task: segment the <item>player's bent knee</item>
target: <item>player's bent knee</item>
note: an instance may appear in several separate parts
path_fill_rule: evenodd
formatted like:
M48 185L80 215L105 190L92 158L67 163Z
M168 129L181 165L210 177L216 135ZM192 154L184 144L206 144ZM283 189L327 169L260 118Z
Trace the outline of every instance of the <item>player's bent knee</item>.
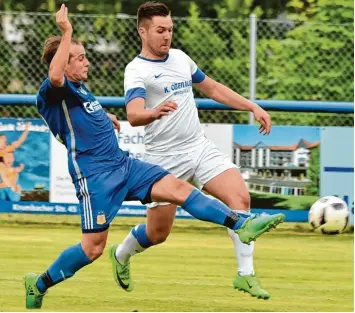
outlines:
M82 242L82 247L84 252L87 256L89 259L93 261L97 259L103 254L106 243L106 240L102 239L103 240L98 240L98 238L94 238L97 240L92 240L85 238Z
M191 193L193 191L194 187L190 184L184 181L177 179L175 179L173 186L171 195L171 199L169 199L169 203L170 202L177 205L182 205Z
M156 227L153 229L147 229L147 233L150 240L154 245L160 244L166 241L166 240L169 235L171 230L171 226L167 225L163 225Z
M222 200L226 205L234 209L248 211L250 210L251 198L249 193L246 189L245 193L244 191L242 192L238 191L233 194L231 194L227 195L226 199Z
M180 199L184 199L183 201L188 197L193 190L194 188L193 186L186 182L178 179L176 179L175 188L175 192L178 198Z
M154 245L160 244L166 241L167 238L169 234L169 232L163 232L165 231L159 232L160 231L156 232L152 235L152 238L149 238Z
M156 183L154 185L152 189L152 193L151 193L153 201L160 202L169 202L178 205L182 205L189 195L193 190L193 186L186 182L176 178L172 175L168 175Z
M89 259L93 261L97 259L102 255L104 250L104 246L100 245L94 245L92 246L86 247L86 249L84 249L84 251L88 257Z

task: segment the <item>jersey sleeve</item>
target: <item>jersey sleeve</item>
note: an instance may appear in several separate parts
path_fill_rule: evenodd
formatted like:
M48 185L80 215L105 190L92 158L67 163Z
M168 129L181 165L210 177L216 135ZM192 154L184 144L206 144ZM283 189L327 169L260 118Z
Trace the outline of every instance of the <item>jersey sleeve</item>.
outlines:
M59 87L53 86L51 83L49 78L45 81L42 88L43 88L43 94L45 94L46 98L48 104L56 104L61 101L66 98L65 97L67 92L68 82L66 77L64 77L64 82L63 86Z
M131 101L136 98L146 98L146 90L144 78L140 71L134 68L127 66L125 70L124 79L125 101L126 105Z
M206 75L202 70L198 68L197 64L186 54L187 59L190 66L192 81L194 83L200 83L205 79Z

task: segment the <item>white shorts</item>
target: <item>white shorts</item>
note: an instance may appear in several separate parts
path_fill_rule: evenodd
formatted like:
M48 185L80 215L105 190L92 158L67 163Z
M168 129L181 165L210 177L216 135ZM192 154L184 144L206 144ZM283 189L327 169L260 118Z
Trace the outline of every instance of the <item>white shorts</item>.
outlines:
M162 167L178 178L189 182L199 189L201 190L205 184L223 172L231 168L238 168L228 157L228 156L220 152L213 142L212 142L206 138L206 139L203 145L199 145L196 150L186 153L170 155L153 155L145 152L144 161L149 163L158 165ZM148 204L147 207L154 207L158 205L167 205L170 203L155 203Z

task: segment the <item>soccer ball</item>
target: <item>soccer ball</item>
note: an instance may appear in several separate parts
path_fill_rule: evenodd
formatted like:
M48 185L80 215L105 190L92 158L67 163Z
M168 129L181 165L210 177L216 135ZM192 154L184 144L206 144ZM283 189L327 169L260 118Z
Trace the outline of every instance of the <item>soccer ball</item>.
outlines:
M310 209L308 219L311 226L314 230L318 230L324 234L338 234L342 232L346 227L348 223L349 213L349 209L344 201L334 196L328 196L320 199L315 202Z

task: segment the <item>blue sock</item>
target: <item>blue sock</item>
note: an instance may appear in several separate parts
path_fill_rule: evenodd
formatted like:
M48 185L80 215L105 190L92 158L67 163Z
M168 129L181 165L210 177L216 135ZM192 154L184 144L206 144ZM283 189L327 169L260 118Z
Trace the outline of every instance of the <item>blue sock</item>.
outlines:
M132 235L136 238L141 247L146 248L144 249L148 248L153 245L153 244L148 237L146 231L146 224L144 223L137 225L131 230Z
M212 199L204 195L199 191L195 189L191 193L182 206L182 208L196 218L201 220L206 221L225 226L231 229L236 230L240 228L249 216L246 214L242 214L234 212L224 204L218 200Z
M65 249L55 261L49 268L49 269L40 276L36 284L39 291L43 293L49 288L62 281L73 276L78 270L92 262L83 251L81 244L78 244Z

